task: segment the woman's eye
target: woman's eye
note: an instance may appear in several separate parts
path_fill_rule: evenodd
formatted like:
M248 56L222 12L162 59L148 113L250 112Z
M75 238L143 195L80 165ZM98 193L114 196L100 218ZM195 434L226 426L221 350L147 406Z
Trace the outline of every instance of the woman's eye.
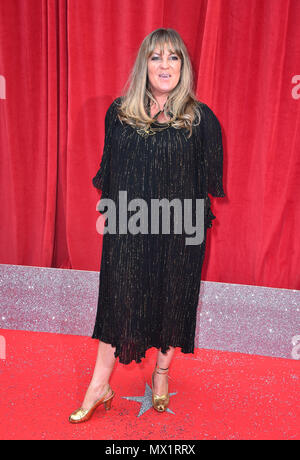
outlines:
M178 56L174 55L169 57L171 58L169 59L173 60L177 60L179 59ZM151 60L157 60L161 58L158 56L153 56L152 55Z

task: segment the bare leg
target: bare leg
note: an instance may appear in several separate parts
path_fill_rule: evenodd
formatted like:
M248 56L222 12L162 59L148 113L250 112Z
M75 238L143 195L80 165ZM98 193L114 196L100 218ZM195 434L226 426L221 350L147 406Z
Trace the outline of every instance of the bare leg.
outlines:
M114 356L115 349L109 344L99 341L99 344L97 357L93 375L85 396L84 400L81 407L84 409L89 409L94 404L96 400L100 399L104 394L107 391L110 377L113 370L116 359ZM107 398L111 395L111 391L107 394Z
M160 395L166 394L168 391L168 375L166 374L161 374L155 373L154 376L154 393ZM170 347L170 350L165 354L163 354L160 349L157 354L157 366L164 369L169 368L175 351L175 347ZM166 372L164 371L158 371L161 372Z

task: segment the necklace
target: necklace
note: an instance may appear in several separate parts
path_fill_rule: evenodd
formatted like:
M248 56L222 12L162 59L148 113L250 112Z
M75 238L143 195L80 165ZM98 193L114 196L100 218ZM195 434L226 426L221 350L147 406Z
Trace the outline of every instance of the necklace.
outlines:
M160 132L168 128L172 125L172 122L168 121L170 122L161 123L157 121L157 116L158 118L159 114L163 112L163 109L157 112L153 118L155 120L151 124L147 129L138 129L137 132L143 137L147 137L150 135L154 135L157 133L155 132ZM149 101L146 109L149 116L150 116L150 101ZM173 116L173 115L170 111L166 113L171 117Z

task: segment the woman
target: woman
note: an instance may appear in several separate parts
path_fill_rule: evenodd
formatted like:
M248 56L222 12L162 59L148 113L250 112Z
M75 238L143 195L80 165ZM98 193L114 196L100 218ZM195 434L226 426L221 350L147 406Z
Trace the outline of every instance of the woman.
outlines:
M169 403L168 382L168 371L176 347L180 347L183 353L194 353L194 341L201 272L205 252L206 231L215 217L211 211L208 193L220 197L225 196L222 184L222 140L220 124L211 109L205 104L197 100L193 92L193 80L191 63L185 46L179 34L174 30L161 28L150 33L141 44L130 78L127 91L110 105L105 116L105 142L100 168L93 180L93 185L102 192L101 200L109 198L116 204L117 216L120 208L119 191L127 192L127 202L140 197L148 206L148 222L155 220L149 212L151 199L179 199L182 204L186 198L193 201L193 207L198 199L204 199L204 238L201 244L186 244L187 232L176 233L171 221L170 233L164 233L160 227L157 233L134 233L126 232L104 233L101 266L97 316L92 337L99 340L98 353L93 376L81 407L68 417L71 423L80 423L88 420L99 405L103 403L106 409L110 408L114 393L108 383L117 357L121 363L128 364L134 360L139 364L147 349L154 347L158 349L156 364L152 377L153 407L160 412L165 411ZM191 211L194 225L196 211Z

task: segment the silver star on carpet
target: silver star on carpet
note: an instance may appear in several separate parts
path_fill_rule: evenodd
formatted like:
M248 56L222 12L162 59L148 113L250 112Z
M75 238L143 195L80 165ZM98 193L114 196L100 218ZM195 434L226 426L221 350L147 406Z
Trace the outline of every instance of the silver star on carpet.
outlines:
M153 407L152 404L152 390L148 384L146 383L145 389L144 396L126 397L121 397L128 400L130 400L140 402L141 404L140 410L138 416L139 417L142 415L151 408ZM168 408L167 408L165 412L168 412L175 415L175 413ZM176 392L174 393L169 393L170 397L178 393Z

